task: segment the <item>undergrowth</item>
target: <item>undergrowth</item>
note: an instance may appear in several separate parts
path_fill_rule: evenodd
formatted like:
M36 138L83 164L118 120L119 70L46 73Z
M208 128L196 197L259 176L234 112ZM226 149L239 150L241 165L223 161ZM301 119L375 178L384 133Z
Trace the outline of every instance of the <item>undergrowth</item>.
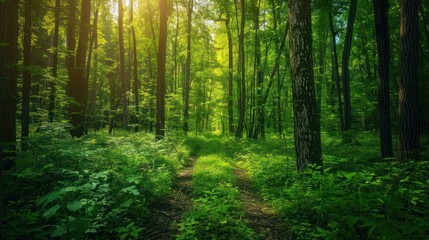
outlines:
M377 149L369 146L375 146L377 138L369 133L364 133L355 137L354 142L348 145L342 145L338 138L325 136L324 153L324 162L325 168L322 173L319 169L311 167L300 173L296 171L292 155L288 158L276 152L261 151L265 145L272 145L273 139L259 142L260 150L250 147L255 143L245 143L235 148L244 150L236 154L240 166L250 174L251 179L258 188L266 201L272 204L284 218L297 239L427 239L429 235L429 207L429 181L427 177L429 166L427 159L427 154L423 154L426 158L420 161L400 162L394 159L381 160L377 158Z
M45 123L30 139L30 149L19 154L17 158L17 169L5 175L7 202L5 216L1 217L3 223L1 227L2 239L44 239L51 238L70 239L107 238L122 239L136 239L144 228L149 204L165 196L169 193L172 182L178 168L190 154L180 142L170 140L154 143L154 135L121 133L116 136L110 136L104 133L91 134L78 139L71 138L62 125Z
M194 205L191 211L186 214L183 221L180 223L178 240L193 239L256 239L255 234L246 224L242 218L243 214L240 203L238 199L238 189L236 186L236 179L232 172L233 168L225 157L225 152L222 152L222 142L218 139L213 140L189 138L185 141L193 149L195 154L202 155L197 161L195 167L192 181L193 189L193 199Z

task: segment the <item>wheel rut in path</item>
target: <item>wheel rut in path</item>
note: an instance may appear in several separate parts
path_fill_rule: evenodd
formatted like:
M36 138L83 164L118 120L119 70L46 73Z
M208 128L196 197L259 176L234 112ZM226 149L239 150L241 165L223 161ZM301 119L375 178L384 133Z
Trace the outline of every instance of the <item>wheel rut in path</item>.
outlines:
M234 166L234 173L237 178L237 185L239 189L239 199L243 206L245 213L245 217L249 222L249 226L260 236L260 239L271 240L280 240L293 239L293 238L286 225L279 217L275 211L265 203L263 202L262 198L258 195L258 191L249 180L249 178L243 170L237 166Z
M192 177L195 163L197 159L196 157L191 157L187 162L184 167L180 169L171 189L171 193L163 200L153 203L150 207L151 212L148 217L148 221L146 224L145 228L141 234L141 239L150 240L167 240L174 239L178 232L178 227L177 225L185 212L189 211L192 207Z

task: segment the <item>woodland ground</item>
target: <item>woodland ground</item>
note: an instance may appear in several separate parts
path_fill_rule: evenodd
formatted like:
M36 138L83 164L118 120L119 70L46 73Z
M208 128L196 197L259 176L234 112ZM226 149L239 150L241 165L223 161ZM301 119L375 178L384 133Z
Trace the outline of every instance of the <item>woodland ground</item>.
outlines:
M372 133L360 133L353 138L353 143L346 145L342 144L340 136L322 135L324 156L324 172L311 167L301 174L295 170L292 139L269 135L263 141L237 140L232 137L204 134L198 137L171 137L156 143L152 134L117 132L114 137L101 133L93 134L74 140L59 126L48 126L45 130L33 135L30 151L19 153L17 169L6 174L6 193L9 197L1 230L1 239L44 239L48 238L69 239L295 239L427 239L429 235L427 227L429 223L429 189L427 151L423 151L421 161L399 162L394 159L378 160L377 136Z

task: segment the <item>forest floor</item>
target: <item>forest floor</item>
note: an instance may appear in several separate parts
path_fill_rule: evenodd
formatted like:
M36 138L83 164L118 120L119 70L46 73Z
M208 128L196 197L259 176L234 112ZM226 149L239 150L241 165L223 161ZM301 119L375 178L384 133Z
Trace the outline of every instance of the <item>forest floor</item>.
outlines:
M162 201L154 203L151 207L151 213L148 218L149 224L141 234L143 240L165 240L174 239L179 232L179 223L185 213L191 210L193 204L192 197L192 178L195 164L198 159L197 157L192 157L179 172L173 184L171 192L167 198ZM239 166L234 166L233 173L237 179L237 185L239 193L239 200L243 208L245 221L258 237L258 239L272 240L287 239L292 239L292 236L284 222L279 217L273 208L264 203L257 190L253 185L245 172Z
M236 166L234 169L234 173L237 178L237 183L239 190L239 200L242 202L245 213L245 218L249 221L249 225L259 236L263 236L263 239L268 240L292 239L292 236L284 222L279 217L273 208L264 203L259 195L258 191L252 183L246 173L240 168Z
M149 221L145 229L141 234L142 239L149 240L168 240L173 239L178 233L178 224L184 213L190 210L193 204L192 199L192 177L195 163L197 159L196 157L191 157L187 163L185 163L184 167L180 169L171 189L171 192L167 198L162 201L156 202L151 206L151 213L148 217Z

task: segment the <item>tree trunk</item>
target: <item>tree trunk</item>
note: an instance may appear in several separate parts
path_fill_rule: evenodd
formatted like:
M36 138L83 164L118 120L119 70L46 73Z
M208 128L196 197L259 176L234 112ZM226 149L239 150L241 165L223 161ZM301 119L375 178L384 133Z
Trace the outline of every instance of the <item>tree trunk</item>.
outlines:
M168 7L167 0L159 0L160 18L160 26L159 39L157 59L158 66L157 73L157 103L156 126L156 139L162 139L165 134L165 90L165 75L166 53L167 35L167 31Z
M18 48L18 1L10 0L12 1L0 1L0 41L3 45L0 48L0 118L0 202L0 216L5 216L4 215L4 205L3 201L4 197L4 186L3 171L12 169L15 165L16 124L16 118L17 80ZM2 218L0 217L0 226L2 226Z
M88 83L86 80L86 59L90 26L90 10L91 4L90 0L82 0L79 41L78 43L72 77L69 82L67 87L68 91L67 91L72 100L68 110L70 121L72 125L70 132L72 136L79 137L83 135L85 127L85 116L88 91ZM73 26L68 26L75 28L74 24Z
M398 125L399 149L399 159L404 160L417 159L419 154L419 140L418 117L418 45L418 40L419 36L418 27L418 14L419 0L401 0L400 3L400 37L400 77L399 100Z
M119 38L119 48L120 70L121 91L122 111L123 113L122 118L123 129L128 129L129 116L128 115L128 97L127 99L128 84L127 79L125 73L125 52L124 48L123 25L123 5L122 0L118 0L118 22L119 34L118 32Z
M227 31L228 45L228 122L229 130L230 134L235 132L234 125L233 94L233 64L234 66L233 59L233 43L231 30L230 25L230 16L228 8L227 7L225 8L226 12L226 17L227 17L225 22Z
M391 127L390 114L390 102L389 79L390 51L390 42L388 18L389 0L373 0L375 19L376 38L378 55L379 88L379 113L380 135L381 157L386 158L393 156Z
M55 3L55 18L54 35L53 44L52 65L52 75L53 79L50 84L50 89L48 115L49 122L53 122L55 112L55 108L56 86L57 77L58 63L58 55L59 35L60 13L60 0L56 0Z
M90 90L90 102L89 106L88 111L89 118L91 123L89 124L93 127L95 127L96 117L96 99L97 89L96 91L97 85L97 71L98 55L97 50L98 46L98 18L99 12L97 7L94 18L93 22L91 38L91 44L90 42L88 57L86 71L86 82L89 83L91 68L92 59L92 55L94 55L94 72ZM93 54L95 48L96 52Z
M340 80L338 58L336 44L336 32L334 28L332 15L330 14L329 13L330 28L332 40L332 57L332 80L335 84L337 96L338 106L338 114L340 122L340 127L342 131L344 128L344 119L343 108L341 90L341 82Z
M130 17L131 29L133 45L133 73L134 83L133 88L135 104L135 114L136 114L134 123L137 124L134 131L138 131L139 115L139 105L140 97L139 95L140 83L138 75L138 69L137 50L137 46L135 30L133 20L133 16L134 12L133 7L133 0L131 0L130 3Z
M184 118L183 129L186 135L188 131L189 103L190 83L190 79L191 57L191 40L192 22L193 0L188 0L187 19L187 56L185 70L184 96L184 103L183 116Z
M239 37L239 76L240 80L239 93L239 102L238 106L239 114L238 124L236 134L236 138L243 138L244 123L246 103L246 83L245 74L246 76L245 68L246 70L245 61L244 41L245 15L245 0L240 0L241 10L240 30Z
M357 0L351 0L350 2L349 15L347 21L347 26L344 46L342 58L342 80L343 86L344 108L344 130L350 130L351 128L352 117L351 110L350 87L349 64L352 43L354 24L357 7Z
M301 171L309 164L316 164L322 167L321 151L320 128L320 120L317 113L317 103L316 98L313 68L312 47L311 7L311 0L289 0L290 45L290 52L291 70L293 94L293 99L295 138L295 145L297 169Z
M24 151L28 149L28 142L27 142L29 134L29 113L30 103L31 81L31 75L32 53L31 49L32 27L32 0L26 0L24 4L24 12L25 16L24 29L24 42L23 46L24 50L24 70L23 74L22 97L22 104L21 127L21 147Z

